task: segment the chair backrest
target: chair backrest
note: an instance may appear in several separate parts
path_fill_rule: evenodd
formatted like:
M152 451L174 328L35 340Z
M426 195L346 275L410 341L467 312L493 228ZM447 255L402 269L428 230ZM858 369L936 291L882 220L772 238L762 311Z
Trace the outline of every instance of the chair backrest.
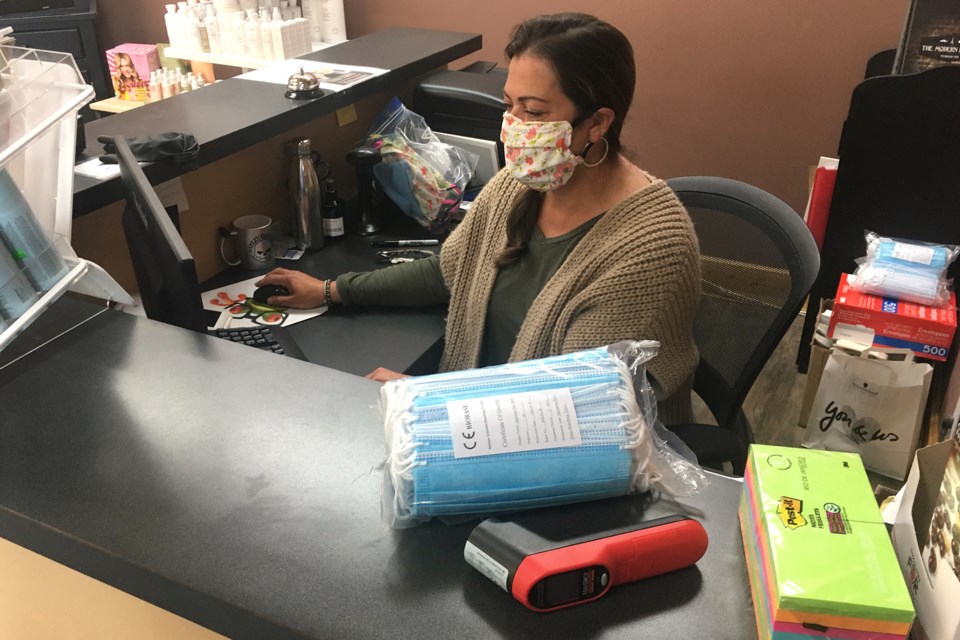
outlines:
M728 178L696 176L675 178L667 181L691 216L699 239L702 263L702 292L693 330L701 358L693 388L714 415L719 425L734 431L745 445L753 441L752 431L742 412L742 403L764 365L798 314L818 272L820 261L816 242L799 214L786 203L759 188Z

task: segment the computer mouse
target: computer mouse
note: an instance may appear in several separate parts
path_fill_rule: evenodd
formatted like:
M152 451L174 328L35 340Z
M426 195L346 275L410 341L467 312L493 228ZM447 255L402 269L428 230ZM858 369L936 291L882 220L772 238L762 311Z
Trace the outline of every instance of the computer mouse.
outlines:
M284 296L289 295L289 290L284 286L272 284L268 284L255 289L252 297L254 300L263 304L268 304L268 298L275 296Z

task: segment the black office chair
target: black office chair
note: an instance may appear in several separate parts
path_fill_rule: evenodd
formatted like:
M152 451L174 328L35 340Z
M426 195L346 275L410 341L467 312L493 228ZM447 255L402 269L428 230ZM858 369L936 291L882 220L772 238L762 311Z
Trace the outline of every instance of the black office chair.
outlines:
M749 444L753 442L753 432L741 406L764 365L800 311L817 274L820 262L817 244L799 214L783 201L756 187L735 180L717 177L684 177L667 180L689 212L698 236L702 259L702 292L693 330L701 358L692 387L709 409L720 426L693 424L668 426L696 453L702 465L717 468L730 461L734 472L742 476Z

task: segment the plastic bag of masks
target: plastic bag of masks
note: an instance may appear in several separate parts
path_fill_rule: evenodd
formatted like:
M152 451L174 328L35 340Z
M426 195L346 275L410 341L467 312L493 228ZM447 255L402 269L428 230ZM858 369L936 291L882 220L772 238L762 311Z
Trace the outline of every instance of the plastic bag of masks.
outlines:
M669 446L664 439L674 437L657 422L655 401L644 365L657 354L657 341L627 342L569 354L509 364L402 379L384 384L381 396L387 454L384 470L382 518L386 527L407 528L437 517L479 515L606 498L656 489L675 496L692 495L708 483L702 469Z

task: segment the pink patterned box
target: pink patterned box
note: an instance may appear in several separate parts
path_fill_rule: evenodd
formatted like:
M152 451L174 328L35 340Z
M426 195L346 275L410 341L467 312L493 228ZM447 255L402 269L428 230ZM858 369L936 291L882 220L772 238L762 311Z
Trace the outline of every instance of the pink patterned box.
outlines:
M152 71L161 68L160 57L156 45L125 43L106 51L106 57L116 96L121 99L145 101L149 96L149 79Z

